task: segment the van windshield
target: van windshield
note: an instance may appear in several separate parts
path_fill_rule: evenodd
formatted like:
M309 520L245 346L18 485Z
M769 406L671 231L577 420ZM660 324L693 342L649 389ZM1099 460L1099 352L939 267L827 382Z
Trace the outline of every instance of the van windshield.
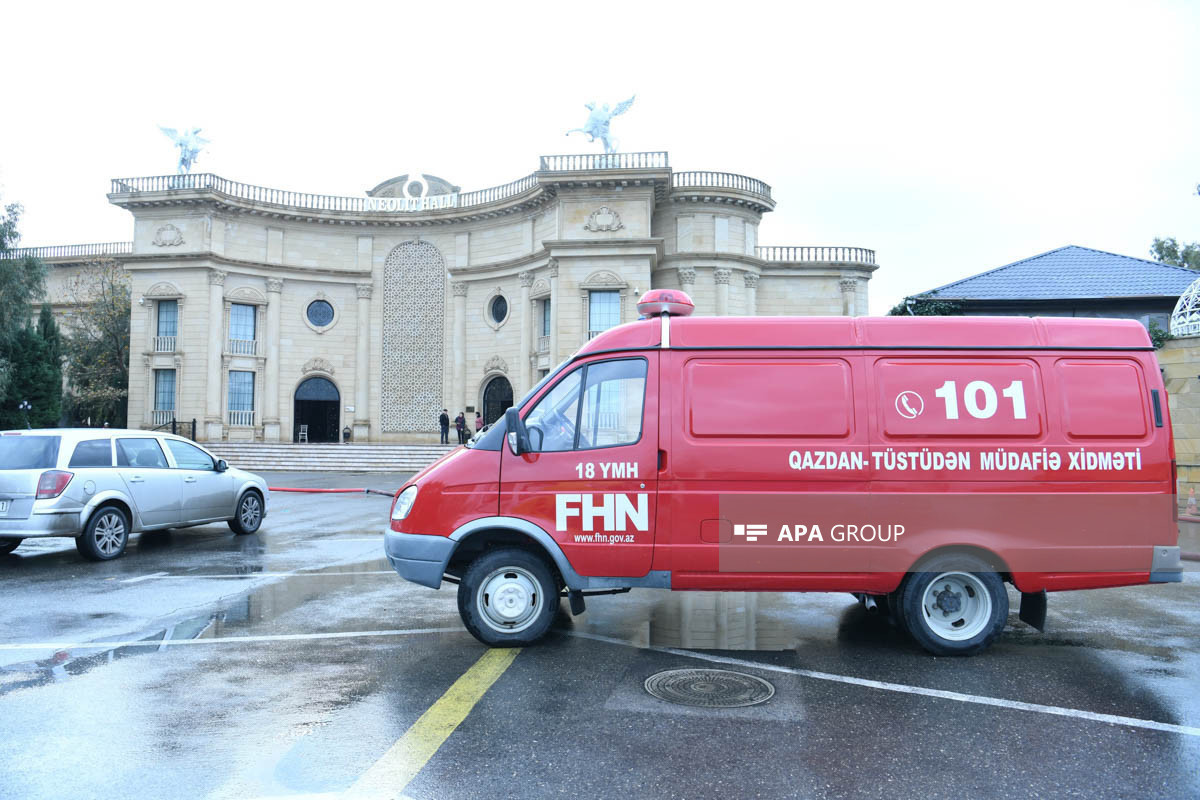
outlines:
M56 466L61 437L57 436L6 435L0 437L0 470L48 469Z

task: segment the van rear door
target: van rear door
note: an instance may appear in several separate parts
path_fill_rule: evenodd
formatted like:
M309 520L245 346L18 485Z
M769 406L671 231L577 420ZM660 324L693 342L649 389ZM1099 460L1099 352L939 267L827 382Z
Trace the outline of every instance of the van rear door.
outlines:
M648 573L652 561L657 498L658 420L658 352L625 357L599 356L580 363L543 391L523 415L533 451L515 457L506 445L502 449L500 497L500 515L528 520L553 536L576 571L585 576L641 577Z

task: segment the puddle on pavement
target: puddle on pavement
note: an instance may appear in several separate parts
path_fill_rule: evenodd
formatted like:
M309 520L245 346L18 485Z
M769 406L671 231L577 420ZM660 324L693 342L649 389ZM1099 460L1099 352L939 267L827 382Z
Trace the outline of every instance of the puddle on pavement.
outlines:
M245 635L247 628L282 615L331 591L351 585L362 578L361 574L389 569L386 561L381 559L363 563L332 566L293 574L265 584L242 596L223 604L221 610L191 617L149 632L143 631L126 635L105 637L104 641L138 642L116 647L81 647L58 650L50 658L0 665L0 696L15 690L59 682L121 659L158 653L171 649L171 642ZM206 576L212 574L253 577L262 567L244 566L222 571L205 571Z

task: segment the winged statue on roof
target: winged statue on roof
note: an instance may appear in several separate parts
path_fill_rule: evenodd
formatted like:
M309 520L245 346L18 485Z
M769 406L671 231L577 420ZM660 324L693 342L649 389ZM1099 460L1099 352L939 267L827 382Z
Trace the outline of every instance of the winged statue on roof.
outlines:
M179 174L189 173L201 150L210 141L199 136L201 128L186 129L181 133L173 128L168 128L160 125L160 130L173 141L180 151L179 160L177 170Z
M569 130L566 135L579 132L589 136L588 142L593 142L598 139L602 142L606 154L611 154L617 152L619 141L611 136L610 125L612 118L623 114L630 108L634 101L636 95L620 103L610 110L610 106L606 103L599 108L595 102L584 105L590 112L585 125L581 128Z

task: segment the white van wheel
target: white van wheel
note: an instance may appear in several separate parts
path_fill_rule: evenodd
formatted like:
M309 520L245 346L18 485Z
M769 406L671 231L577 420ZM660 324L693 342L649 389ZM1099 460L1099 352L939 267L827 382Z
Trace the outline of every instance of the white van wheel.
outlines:
M899 596L904 627L922 647L936 655L968 655L985 649L1003 629L1008 617L1008 596L1002 579L989 564L974 556L949 554L930 559L907 578Z
M522 549L507 548L486 553L471 564L463 576L458 589L459 610L465 626L477 639L490 646L516 646L530 643L541 637L549 628L558 605L558 586L548 566L539 556Z

